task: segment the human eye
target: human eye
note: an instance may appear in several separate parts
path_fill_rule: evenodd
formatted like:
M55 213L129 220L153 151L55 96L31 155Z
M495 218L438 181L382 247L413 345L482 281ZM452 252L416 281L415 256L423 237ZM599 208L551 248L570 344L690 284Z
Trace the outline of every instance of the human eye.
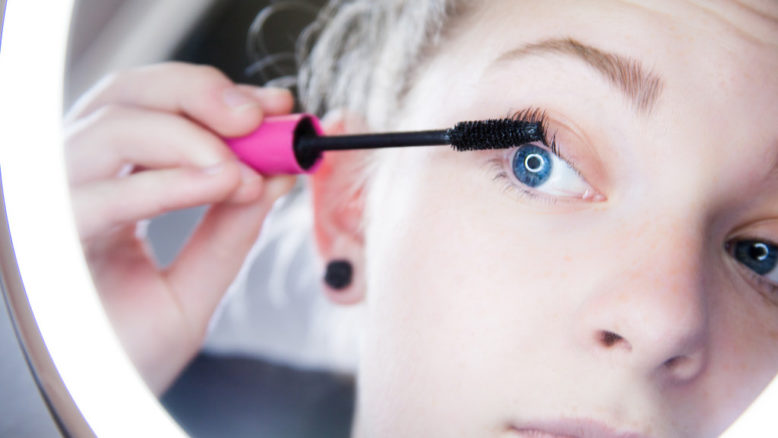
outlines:
M553 136L552 139L523 144L502 152L501 156L494 160L498 171L496 179L503 179L507 182L506 189L516 189L519 194L534 199L540 199L552 202L581 200L594 202L601 201L605 198L591 187L576 168L558 154L556 140ZM532 112L517 113L514 118L529 122L540 122L544 128L544 134L548 134L548 121L544 113L536 110Z
M594 192L588 184L584 181L579 172L544 145L530 143L519 146L508 154L506 163L512 180L523 187L523 189L532 193L545 195L557 198L574 198L587 199L592 197Z
M726 247L729 253L736 261L749 270L749 272L759 287L767 289L770 294L778 292L778 245L772 242L765 240L749 238L735 239L727 242Z

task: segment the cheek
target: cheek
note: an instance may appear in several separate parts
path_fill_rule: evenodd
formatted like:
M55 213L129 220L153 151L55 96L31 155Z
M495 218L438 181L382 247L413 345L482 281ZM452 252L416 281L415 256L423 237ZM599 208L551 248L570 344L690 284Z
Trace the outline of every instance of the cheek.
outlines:
M585 401L588 388L579 378L590 371L594 377L601 372L589 362L593 355L582 347L578 323L586 300L614 282L628 290L638 287L642 294L672 286L667 277L685 278L677 263L658 264L654 269L635 269L635 259L654 267L650 253L666 259L659 239L668 229L649 224L661 224L661 218L640 211L610 219L593 218L583 214L554 214L535 211L502 190L502 183L493 181L487 166L475 166L468 156L422 148L383 153L368 196L366 235L366 313L359 377L359 413L374 435L417 436L477 436L501 417L546 404L552 412L554 398L543 381L570 392L581 390ZM697 385L668 392L681 413L693 407L691 418L732 420L773 376L778 360L773 322L775 309L747 296L728 289L726 278L713 277L706 286L711 347L708 371ZM680 240L673 248L694 247Z
M450 322L452 326L465 324L484 315L493 315L498 300L532 291L543 286L537 279L549 277L543 262L542 248L552 244L547 236L539 236L533 232L532 218L506 211L505 204L494 200L505 198L498 183L494 183L486 173L474 170L474 166L463 166L457 159L435 151L413 151L388 163L374 187L370 223L367 237L368 283L368 303L377 315L398 312L405 320L397 327L409 332L409 324L420 324L412 332L426 331L425 336L433 336L436 330L430 330L430 320Z
M718 278L718 285L729 285L711 300L709 313L716 318L715 324L711 324L711 338L716 340L711 347L709 372L706 376L707 384L699 385L701 392L693 393L693 399L679 401L688 401L687 406L698 406L698 418L709 422L712 417L722 424L731 424L751 404L778 372L778 324L776 320L777 311L774 304L768 302L754 291L743 287L736 287L728 278Z
M622 244L626 232L619 223L608 223L598 234L579 216L530 207L505 190L504 181L494 181L494 171L487 158L479 157L484 164L480 166L475 155L422 148L405 151L394 151L381 157L382 164L372 184L369 197L366 253L368 280L368 305L380 320L386 314L387 323L408 331L408 321L394 325L394 311L420 325L414 331L430 330L429 321L451 320L452 324L483 323L495 320L494 315L508 314L514 325L519 313L528 315L528 321L552 314L562 307L575 307L575 303L560 307L560 297L577 295L567 284L575 280L579 282L613 254L612 249Z
M505 364L522 365L522 375L531 377L534 371L526 361L526 356L544 357L549 350L564 351L561 345L551 349L545 335L572 329L565 324L559 296L571 289L565 285L580 274L566 272L575 258L574 248L552 235L543 218L517 208L518 202L503 192L501 183L492 181L493 175L452 153L420 149L386 155L370 191L366 250L367 268L367 322L360 368L360 396L365 404L374 399L375 412L395 421L413 406L424 411L431 420L439 412L438 426L451 423L450 418L469 418L472 426L509 406L504 397L506 384L516 377L514 372L506 373ZM473 410L473 405L483 407L483 414ZM452 394L449 402L439 394ZM477 404L460 400L480 400ZM574 269L587 269L579 263Z

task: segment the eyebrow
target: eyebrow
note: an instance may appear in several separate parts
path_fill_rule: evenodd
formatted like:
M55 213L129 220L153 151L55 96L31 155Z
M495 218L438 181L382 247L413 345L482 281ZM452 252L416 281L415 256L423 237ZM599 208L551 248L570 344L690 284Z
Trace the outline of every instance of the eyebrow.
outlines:
M642 66L637 60L601 50L584 44L571 38L551 39L529 44L505 53L498 58L495 63L509 61L532 55L551 54L568 55L581 60L599 72L603 74L608 82L618 87L628 98L632 103L637 111L643 113L650 112L661 94L663 87L663 82L661 77Z

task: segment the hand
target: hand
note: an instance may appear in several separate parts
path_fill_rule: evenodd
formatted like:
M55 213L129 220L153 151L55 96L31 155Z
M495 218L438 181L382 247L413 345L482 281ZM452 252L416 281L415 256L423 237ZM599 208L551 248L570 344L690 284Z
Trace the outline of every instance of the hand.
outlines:
M239 162L220 138L247 134L258 127L264 116L290 113L294 101L289 91L234 84L215 68L172 63L127 71L106 79L80 100L66 119L65 141L67 168L78 230L95 283L105 308L124 347L151 388L158 394L165 390L201 346L209 319L258 235L262 223L273 202L293 187L293 176L261 176ZM146 241L138 234L138 222L174 210L205 204L212 205L176 260L164 270L156 266Z

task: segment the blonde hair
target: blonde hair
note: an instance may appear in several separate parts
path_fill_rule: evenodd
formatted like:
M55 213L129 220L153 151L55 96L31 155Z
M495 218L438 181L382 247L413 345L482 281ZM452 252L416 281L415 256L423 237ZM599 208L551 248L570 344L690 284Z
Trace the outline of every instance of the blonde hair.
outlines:
M342 108L364 116L369 126L375 128L388 126L387 115L391 109L399 108L419 69L442 40L444 27L462 6L463 0L330 0L312 24L303 32L297 46L298 71L297 84L300 102L305 110L320 116L333 109Z

